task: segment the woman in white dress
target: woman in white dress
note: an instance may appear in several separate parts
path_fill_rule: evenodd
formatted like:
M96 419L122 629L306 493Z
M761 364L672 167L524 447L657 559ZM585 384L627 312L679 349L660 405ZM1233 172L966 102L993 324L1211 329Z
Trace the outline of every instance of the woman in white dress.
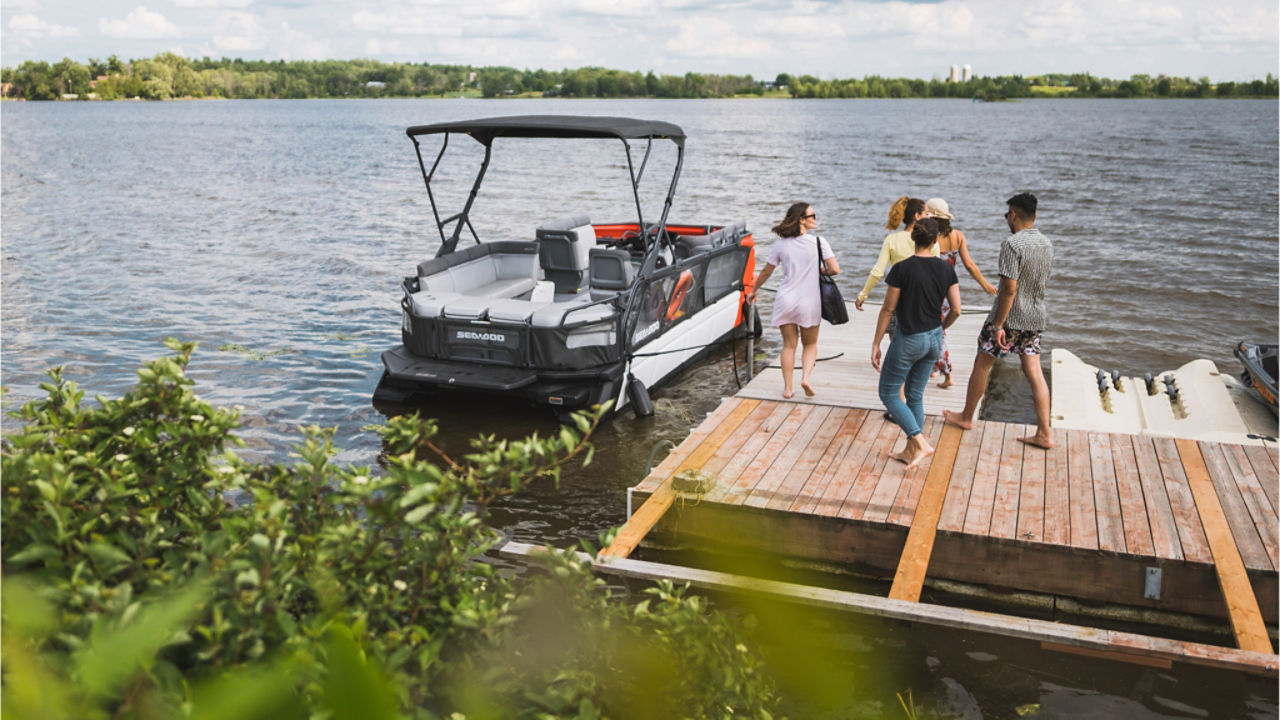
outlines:
M817 357L817 344L821 319L821 304L818 272L831 277L840 273L839 266L829 245L825 240L809 234L817 225L816 211L809 203L797 202L789 208L783 220L771 230L780 237L772 246L764 267L757 275L748 294L749 301L754 302L758 290L769 278L777 266L783 269L783 281L777 291L771 318L771 323L779 328L783 338L783 348L780 359L784 387L783 398L794 396L793 381L794 364L797 345L803 345L801 365L801 387L807 396L816 395L810 379Z

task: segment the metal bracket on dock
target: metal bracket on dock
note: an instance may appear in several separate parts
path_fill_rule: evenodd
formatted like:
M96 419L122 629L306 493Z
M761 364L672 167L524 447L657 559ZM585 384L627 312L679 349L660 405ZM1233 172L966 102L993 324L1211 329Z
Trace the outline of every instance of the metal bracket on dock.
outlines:
M1162 568L1149 566L1145 570L1145 576L1144 599L1157 600L1161 600L1162 574Z

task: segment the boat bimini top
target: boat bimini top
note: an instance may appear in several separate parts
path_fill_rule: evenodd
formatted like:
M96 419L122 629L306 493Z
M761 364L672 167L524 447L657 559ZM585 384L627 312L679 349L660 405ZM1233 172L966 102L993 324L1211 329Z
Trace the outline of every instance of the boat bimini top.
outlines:
M465 226L477 243L479 239L470 221L470 212L491 159L493 141L497 138L618 139L624 146L639 226L646 228L639 193L639 186L655 139L673 142L677 149L675 168L664 202L661 217L653 228L665 228L683 162L685 133L679 126L666 122L616 117L547 115L527 115L498 117L439 123L409 127L405 132L413 142L442 243L437 256L447 255L455 250ZM458 213L442 218L430 183L454 133L467 135L485 147L485 155L463 209ZM444 133L444 140L429 171L423 157L419 137ZM645 140L645 151L637 169L632 154L631 140ZM660 240L658 232L644 233L645 250L649 249ZM639 270L641 275L652 269L653 253Z

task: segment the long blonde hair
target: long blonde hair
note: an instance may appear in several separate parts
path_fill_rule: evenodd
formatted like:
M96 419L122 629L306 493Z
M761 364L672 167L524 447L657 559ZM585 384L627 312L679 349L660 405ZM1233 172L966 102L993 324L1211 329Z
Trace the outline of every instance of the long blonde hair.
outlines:
M898 229L900 225L904 227L912 222L917 214L925 210L925 202L917 198L902 196L891 206L885 228L892 230Z

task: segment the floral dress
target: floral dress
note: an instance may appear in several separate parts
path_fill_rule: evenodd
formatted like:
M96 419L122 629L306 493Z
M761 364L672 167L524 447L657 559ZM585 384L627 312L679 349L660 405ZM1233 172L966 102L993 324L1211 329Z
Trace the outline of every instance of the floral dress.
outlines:
M952 374L952 365L950 359L945 330L943 331L942 352L935 364L934 371L946 375ZM954 268L957 264L960 253L958 248L953 250L938 253L940 258L947 261ZM946 316L950 311L949 299L944 297L940 311L944 321Z

